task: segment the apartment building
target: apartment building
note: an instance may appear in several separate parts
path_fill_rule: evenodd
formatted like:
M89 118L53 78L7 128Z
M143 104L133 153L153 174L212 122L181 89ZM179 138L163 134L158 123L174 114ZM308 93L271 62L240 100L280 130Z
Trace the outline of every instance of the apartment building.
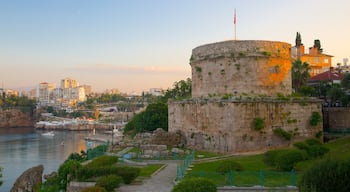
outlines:
M55 88L57 87L53 84L50 84L45 82L39 84L38 93L38 97L37 95L39 105L42 106L48 106L65 107L63 108L76 106L76 104L80 102L84 102L86 99L85 86L79 86L79 84L76 80L68 78L65 78L60 81L61 83L59 88ZM90 88L91 90L91 85Z
M55 100L54 96L53 91L56 87L55 84L45 82L41 82L38 87L37 96L38 104L41 106L51 106L55 104Z
M332 65L332 55L330 55L323 53L323 48L322 50L320 40L316 40L315 39L313 47L309 47L308 53L305 52L305 48L301 41L301 37L300 33L297 33L296 41L296 45L292 48L291 53L293 61L294 60L300 60L309 64L311 68L310 73L311 77L324 72L328 71Z

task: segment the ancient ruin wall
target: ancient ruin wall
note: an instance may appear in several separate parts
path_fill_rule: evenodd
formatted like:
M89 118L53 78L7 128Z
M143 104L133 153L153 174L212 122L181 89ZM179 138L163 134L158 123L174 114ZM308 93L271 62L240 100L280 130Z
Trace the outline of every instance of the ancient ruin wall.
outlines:
M314 111L322 115L320 101L316 100L289 101L269 100L253 101L250 97L243 101L231 100L213 100L197 99L185 101L173 101L169 103L169 132L181 131L186 137L186 146L191 148L208 150L222 152L245 152L250 151L265 150L289 145L293 142L313 137L322 130L322 121L315 126L310 126L310 120ZM291 141L274 132L274 130L279 128L291 134ZM264 119L264 128L260 130L255 129L254 118Z
M291 60L290 51L291 47L288 43L268 41L226 41L222 42L204 45L193 49L190 63L192 70L192 98L204 97L221 96L225 94L239 94L244 93L253 94L276 95L276 93L281 93L287 95L291 94Z

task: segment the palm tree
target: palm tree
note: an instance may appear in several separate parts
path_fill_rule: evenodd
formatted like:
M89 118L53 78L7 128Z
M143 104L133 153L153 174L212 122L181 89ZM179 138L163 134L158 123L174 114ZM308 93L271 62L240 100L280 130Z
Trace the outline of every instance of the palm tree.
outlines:
M292 64L292 88L297 92L299 91L300 87L306 85L307 80L310 76L309 72L311 69L311 68L308 63L304 62L303 62L300 60L294 60Z

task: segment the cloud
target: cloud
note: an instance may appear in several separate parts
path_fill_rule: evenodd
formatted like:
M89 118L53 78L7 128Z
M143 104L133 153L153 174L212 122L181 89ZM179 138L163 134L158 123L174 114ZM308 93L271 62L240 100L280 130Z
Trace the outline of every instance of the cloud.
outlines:
M163 73L161 74L167 73L171 74L176 73L190 73L190 68L188 68L181 66L158 66L154 65L150 66L139 66L135 65L131 66L122 65L102 64L95 64L93 65L79 65L68 68L67 70L75 72L97 73L104 73L108 74L113 73L117 73L115 74L121 73L126 74L124 73L129 73L131 74L129 75L143 73L141 74L148 73L152 74Z

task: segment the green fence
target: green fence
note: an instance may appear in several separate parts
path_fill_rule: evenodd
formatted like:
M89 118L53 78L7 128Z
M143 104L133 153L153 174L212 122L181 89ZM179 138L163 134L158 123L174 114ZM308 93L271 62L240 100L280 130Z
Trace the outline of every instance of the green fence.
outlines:
M187 170L191 164L194 160L195 154L193 150L189 155L187 155L184 159L177 167L177 174L176 181L179 181L184 178L185 175Z
M272 187L283 186L296 186L296 171L286 172L262 171L231 171L225 174L216 172L191 172L187 173L185 177L202 177L207 178L211 180L218 186L242 186L246 187L259 185L260 186Z

